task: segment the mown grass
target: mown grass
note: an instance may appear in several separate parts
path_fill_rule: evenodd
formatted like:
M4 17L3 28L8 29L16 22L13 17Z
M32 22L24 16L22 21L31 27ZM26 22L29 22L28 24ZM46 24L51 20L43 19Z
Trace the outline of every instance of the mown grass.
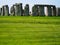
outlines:
M31 16L33 17L29 16L1 16L0 19L0 45L60 45L60 17L35 17Z

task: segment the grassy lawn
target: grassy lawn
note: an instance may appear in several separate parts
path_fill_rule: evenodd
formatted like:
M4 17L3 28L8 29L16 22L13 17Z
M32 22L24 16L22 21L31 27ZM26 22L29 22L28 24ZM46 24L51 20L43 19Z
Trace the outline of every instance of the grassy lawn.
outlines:
M0 45L60 45L60 17L35 17L31 16L33 17L29 16L1 16L0 19Z

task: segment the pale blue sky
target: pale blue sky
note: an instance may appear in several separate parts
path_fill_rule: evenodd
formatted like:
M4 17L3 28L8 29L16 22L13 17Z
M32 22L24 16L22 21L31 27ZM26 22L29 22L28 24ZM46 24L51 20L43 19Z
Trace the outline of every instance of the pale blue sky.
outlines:
M3 5L7 5L8 4L10 8L13 4L18 3L23 3L23 7L24 6L27 4L31 5L30 6L30 10L31 8L34 4L47 4L51 5L49 4L56 5L56 7L60 7L60 0L0 0L0 7Z

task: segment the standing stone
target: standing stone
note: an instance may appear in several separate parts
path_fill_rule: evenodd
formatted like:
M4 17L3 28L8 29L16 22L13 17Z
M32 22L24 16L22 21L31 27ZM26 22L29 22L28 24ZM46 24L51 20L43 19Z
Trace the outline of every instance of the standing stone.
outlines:
M27 3L24 10L24 16L29 16L29 5Z
M17 16L20 16L20 4L17 4Z
M44 16L45 14L44 10L44 6L39 6L38 8L39 16Z
M22 3L18 4L16 3L14 6L15 12L15 16L23 16L23 14Z
M8 5L5 5L4 8L4 12L5 14L3 15L7 16L8 15L9 17L9 9Z
M53 16L56 16L56 8L57 7L53 6Z
M23 10L22 3L20 3L19 6L19 15L22 16L23 16Z
M47 16L52 16L52 8L49 6L47 6Z
M16 3L14 6L15 16L18 16L19 14L19 5Z
M32 9L32 15L34 16L38 16L39 15L38 11L38 7L37 6L33 6Z
M8 16L7 15L9 16L9 9L8 5L4 5L3 7L2 5L2 14L0 15L4 16Z
M0 8L0 17L2 13L2 8Z
M4 6L2 6L2 11L1 16L4 16L5 12L4 14L5 10L4 12Z
M44 7L43 5L35 5L34 7L33 5L32 11L32 15L37 16L45 16Z
M57 8L57 16L60 16L60 8Z
M14 6L15 5L11 6L10 12L11 14L9 15L14 16L15 16L15 11Z
M14 6L15 12L15 16L19 15L18 14L18 7L17 2Z
M22 14L24 17L24 10L22 10Z

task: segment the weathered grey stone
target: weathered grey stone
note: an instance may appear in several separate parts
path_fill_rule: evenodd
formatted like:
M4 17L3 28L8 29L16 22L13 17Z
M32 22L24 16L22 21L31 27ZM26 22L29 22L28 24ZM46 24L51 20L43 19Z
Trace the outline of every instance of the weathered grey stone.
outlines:
M13 5L10 10L11 14L11 15L18 16L23 16L23 12L22 3L17 4L17 3Z
M9 17L9 9L8 5L5 5L4 8L4 12L5 14L3 15L7 16L8 15Z
M17 16L17 9L15 4L14 6L15 12L15 16Z
M18 4L16 3L14 6L15 12L15 16L23 16L23 14L22 3Z
M47 16L52 16L52 8L49 6L47 6Z
M15 16L15 11L14 6L15 5L11 6L10 13L11 16Z
M17 8L16 12L17 10L17 16L20 16L20 4L17 4L16 8Z
M45 15L44 10L44 6L39 5L35 5L32 9L32 15L37 16L44 16Z
M2 13L2 8L0 8L0 17Z
M1 16L4 16L5 12L4 14L5 10L4 12L4 6L2 6L2 11Z
M34 15L38 16L36 15L40 16L38 15L43 16L45 15L44 8L45 7L47 7L47 11L46 9L47 13L46 17L47 16L51 16L56 15L56 7L53 5L34 5L32 8L32 15Z
M24 9L24 16L29 16L29 5L27 3Z
M57 7L53 6L53 11L52 9L53 16L56 16L56 8Z
M9 17L9 9L8 5L4 5L3 7L2 5L2 14L0 15L7 16L8 15Z
M57 16L60 16L60 8L57 8Z
M32 9L32 16L38 16L39 15L38 8L37 6L33 6Z
M40 16L44 16L45 14L44 10L44 6L38 6L39 17Z
M18 5L17 2L14 6L15 12L15 16L19 15L18 14Z
M23 10L22 3L20 3L19 6L19 12L20 16L23 16Z

